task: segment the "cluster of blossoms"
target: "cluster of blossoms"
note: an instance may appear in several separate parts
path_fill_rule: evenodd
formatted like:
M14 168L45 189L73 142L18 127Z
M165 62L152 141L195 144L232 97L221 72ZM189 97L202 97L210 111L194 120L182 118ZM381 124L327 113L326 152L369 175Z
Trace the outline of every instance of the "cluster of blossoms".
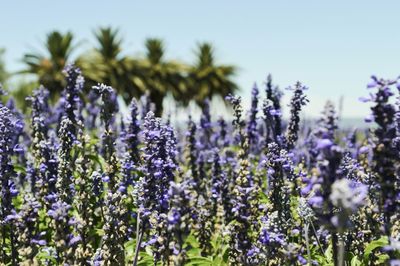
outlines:
M368 86L371 95L361 101L371 103L371 114L366 120L375 125L357 130L340 129L338 116L333 103L327 103L320 119L312 124L300 120L303 107L308 103L305 86L298 82L288 89L292 94L289 106L289 119L283 119L282 93L269 76L262 91L255 84L251 91L251 104L248 111L243 109L241 97L230 95L225 97L233 109L233 118L213 117L209 99L203 103L200 117L196 119L189 114L187 123L171 124L170 120L156 117L148 93L139 101L133 99L128 108L122 108L115 89L103 84L87 89L81 71L73 65L65 67L66 87L56 105L51 105L49 91L41 85L27 100L31 111L23 116L0 86L0 265L11 265L313 265L362 265L397 264L400 256L400 81L374 78Z

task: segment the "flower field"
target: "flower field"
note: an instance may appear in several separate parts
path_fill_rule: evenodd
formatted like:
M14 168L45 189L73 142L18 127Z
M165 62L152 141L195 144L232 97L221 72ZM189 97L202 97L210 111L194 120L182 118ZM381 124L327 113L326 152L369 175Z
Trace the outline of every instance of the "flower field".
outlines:
M56 105L51 105L49 91L41 86L27 100L30 112L23 115L11 101L0 101L0 265L340 265L400 265L400 81L379 79L373 76L361 101L371 107L371 115L367 117L364 130L338 129L338 116L333 104L328 102L318 122L305 124L300 118L302 109L307 103L307 87L298 82L284 91L292 96L289 104L281 101L283 92L268 79L262 89L252 88L250 110L243 110L240 96L227 95L226 100L233 108L233 119L211 115L208 101L203 102L200 120L188 116L184 125L174 126L169 119L157 118L148 97L132 101L127 114L119 111L116 90L103 84L93 87L88 93L84 91L84 78L77 67L69 64L64 71L67 85ZM290 119L282 119L282 108L290 109Z

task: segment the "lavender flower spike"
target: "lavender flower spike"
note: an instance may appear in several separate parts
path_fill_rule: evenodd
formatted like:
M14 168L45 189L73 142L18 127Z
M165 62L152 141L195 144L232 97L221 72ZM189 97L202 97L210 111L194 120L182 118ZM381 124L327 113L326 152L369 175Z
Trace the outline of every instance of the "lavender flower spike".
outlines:
M287 129L286 138L286 146L288 150L292 149L295 145L298 138L299 125L300 121L300 114L302 107L307 104L308 100L303 92L309 88L304 86L299 82L297 82L294 88L290 87L287 89L295 92L292 97L290 107L291 105L289 125Z

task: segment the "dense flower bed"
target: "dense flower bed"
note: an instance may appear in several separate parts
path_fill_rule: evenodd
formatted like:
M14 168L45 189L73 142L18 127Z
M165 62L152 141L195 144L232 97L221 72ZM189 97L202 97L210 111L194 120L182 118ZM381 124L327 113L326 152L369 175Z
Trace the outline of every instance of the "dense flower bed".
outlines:
M400 96L393 101L395 90L400 88L398 81L372 78L369 97L360 100L370 102L372 114L367 120L375 123L369 130L359 131L338 130L335 106L328 102L319 121L311 126L303 126L300 120L301 109L308 101L305 92L307 88L298 82L287 90L293 94L290 103L290 120L281 119L281 91L268 79L262 97L258 88L253 87L251 109L243 112L240 97L229 95L226 100L231 103L234 113L233 121L211 116L208 101L203 104L201 119L197 123L189 116L183 135L177 132L169 121L154 116L151 103L144 98L140 104L132 100L128 119L119 112L116 94L112 88L102 84L93 88L86 97L82 92L84 81L79 69L70 64L65 70L67 85L57 105L50 107L48 91L41 86L28 100L32 111L26 118L15 108L12 101L0 104L0 177L1 189L0 230L0 265L153 265L304 265L375 265L387 263L399 265L400 235Z

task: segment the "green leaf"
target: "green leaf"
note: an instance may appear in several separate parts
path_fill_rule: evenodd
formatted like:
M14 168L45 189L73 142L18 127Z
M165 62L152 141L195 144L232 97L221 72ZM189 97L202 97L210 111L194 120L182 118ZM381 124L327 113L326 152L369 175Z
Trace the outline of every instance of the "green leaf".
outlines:
M223 265L222 260L222 258L221 257L217 257L212 260L212 265L215 266L219 266Z
M104 166L105 162L103 158L101 156L93 154L88 154L87 156L90 160L95 162L99 164L102 168Z
M136 243L136 239L132 239L126 242L125 243L124 245L125 249L129 249L134 248Z
M222 258L224 263L228 264L229 256L229 247L227 244L222 251Z
M127 241L124 245L125 250L126 254L126 255L128 258L132 258L134 255L134 253L136 245L136 239L134 239Z
M371 241L366 247L364 251L364 261L367 261L369 257L375 249L388 245L388 240L387 236L382 236L382 237L376 240Z
M148 256L152 257L153 255L153 254L152 250L150 246L146 246L145 248L145 252Z
M332 245L329 245L327 249L326 249L324 254L326 259L328 263L333 262L333 258Z
M199 248L199 244L195 236L191 233L192 234L189 234L185 241L185 244L188 245L189 245L196 249Z
M146 265L144 266L148 265L152 265L154 264L153 259L154 258L147 257L149 258L141 259L140 260L137 265Z
M25 167L24 167L20 165L13 165L14 172L15 170L17 173L21 173L26 174L26 170Z
M215 233L211 240L211 245L212 245L214 250L216 250L220 247L222 240L222 239L221 235L215 235Z
M96 231L97 235L102 236L105 234L104 230L100 228L98 229L96 229Z
M141 251L140 255L139 260L137 264L138 265L152 265L154 264L153 259L154 258L147 255L149 254L145 253L142 253Z
M188 265L193 265L200 266L204 265L211 266L213 261L210 258L198 256L196 257L191 257L188 263L185 264Z
M51 261L55 266L57 262L55 258L53 258L55 257L50 255L46 252L43 251L39 252L36 256L36 258L42 261L47 260Z
M192 248L188 250L187 253L187 254L189 258L191 257L195 257L200 256L201 252L201 249L199 248Z
M382 254L378 256L378 261L377 261L379 265L383 265L388 262L388 261L390 258L388 254Z
M363 264L358 258L357 256L354 256L351 260L350 266L362 266Z

